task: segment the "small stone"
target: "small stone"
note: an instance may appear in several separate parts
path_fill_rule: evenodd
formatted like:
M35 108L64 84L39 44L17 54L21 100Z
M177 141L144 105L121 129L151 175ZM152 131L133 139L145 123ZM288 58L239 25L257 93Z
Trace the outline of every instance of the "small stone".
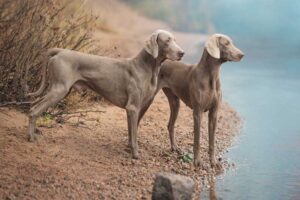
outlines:
M192 195L194 191L194 181L190 178L185 176L173 174L171 173L159 173L156 175L155 182L153 187L152 196L152 200L159 200L163 199L170 200L188 200L192 199Z

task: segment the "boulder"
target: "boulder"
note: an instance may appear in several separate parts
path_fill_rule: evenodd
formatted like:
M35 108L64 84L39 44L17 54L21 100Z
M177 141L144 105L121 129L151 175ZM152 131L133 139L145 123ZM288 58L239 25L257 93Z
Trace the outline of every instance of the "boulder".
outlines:
M194 191L194 181L190 178L185 176L173 174L171 173L158 173L156 176L152 194L152 200L190 200L192 199L192 195Z

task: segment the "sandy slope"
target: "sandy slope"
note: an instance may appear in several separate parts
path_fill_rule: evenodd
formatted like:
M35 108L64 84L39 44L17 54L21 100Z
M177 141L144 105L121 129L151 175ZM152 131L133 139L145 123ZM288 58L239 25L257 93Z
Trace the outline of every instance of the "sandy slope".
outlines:
M139 50L143 47L144 43L151 33L158 29L163 29L171 31L175 36L179 45L185 50L186 54L190 56L198 52L199 45L206 39L205 35L190 33L184 33L172 31L168 25L160 21L149 19L139 14L121 2L114 0L107 1L105 0L88 0L86 6L93 13L99 17L103 23L109 22L107 27L108 31L98 30L94 32L93 36L100 42L97 44L106 49L111 49L113 46L113 50L107 52L113 55L111 56L131 57L137 54Z
M10 198L25 199L135 199L145 198L150 199L154 174L161 171L167 171L192 176L200 185L202 177L212 172L208 163L206 117L203 122L201 145L203 165L200 169L194 169L190 163L184 163L177 153L171 152L166 126L169 112L166 98L160 93L143 120L140 127L138 137L141 155L141 160L132 160L129 148L127 146L127 127L125 111L110 105L92 105L87 109L100 110L104 113L93 113L79 117L80 127L73 126L71 122L78 121L77 117L63 125L57 124L52 128L40 128L43 134L39 137L37 142L31 143L27 142L27 119L25 114L6 108L0 109L0 199ZM238 116L226 103L223 107L218 120L219 124L217 131L217 155L230 145L230 141L239 123ZM193 139L191 110L182 105L176 129L176 137L181 148L186 152L191 152Z
M138 139L141 155L141 160L132 160L129 148L127 146L127 125L125 112L117 107L104 103L88 103L85 109L104 111L99 113L78 114L71 118L64 124L56 124L51 128L39 127L42 132L37 142L31 143L27 142L27 119L25 114L14 109L0 108L0 199L150 199L154 174L161 171L167 171L192 176L197 182L197 190L201 189L201 183L202 177L215 173L209 168L207 150L207 117L203 122L201 145L203 165L200 169L196 169L189 163L184 163L179 155L170 151L169 141L166 126L169 115L169 110L167 101L163 94L159 93L143 120L139 128ZM107 47L115 46L112 56L132 56L142 48L144 41L149 33L158 28L169 29L165 24L145 18L134 12L125 5L115 0L106 1L102 0L90 0L94 9L101 14L111 27L112 32L96 31L94 37L99 39L101 47ZM239 118L236 112L227 104L223 104L218 120L217 139L217 156L228 147L239 126ZM176 136L179 146L186 152L191 152L193 139L192 129L193 125L191 110L182 104L179 117L176 126ZM176 33L180 44L190 52L195 51L194 47L195 41L202 41L205 37L200 35ZM87 5L91 5L88 0Z

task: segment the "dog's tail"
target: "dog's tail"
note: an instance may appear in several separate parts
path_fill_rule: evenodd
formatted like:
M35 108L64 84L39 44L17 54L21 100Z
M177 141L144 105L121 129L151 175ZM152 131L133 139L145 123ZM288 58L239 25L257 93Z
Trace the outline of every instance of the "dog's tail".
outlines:
M58 54L61 50L62 49L57 48L53 48L46 51L43 56L42 69L42 79L41 84L38 90L34 92L25 94L27 97L38 96L44 91L46 83L46 77L47 69L49 58L50 58Z

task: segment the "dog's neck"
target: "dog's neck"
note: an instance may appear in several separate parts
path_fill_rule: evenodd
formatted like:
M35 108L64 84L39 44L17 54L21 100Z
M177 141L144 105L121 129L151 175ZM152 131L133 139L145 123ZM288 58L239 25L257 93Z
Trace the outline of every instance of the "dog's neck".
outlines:
M220 59L217 59L211 56L205 48L204 50L201 59L197 65L197 68L200 69L201 69L201 73L204 73L208 75L214 79L218 79L219 77L220 68L223 63L224 62Z
M141 59L145 64L151 68L159 67L166 58L159 53L159 54L157 58L155 58L144 49L142 49L138 55L137 57Z
M157 58L155 58L144 49L142 49L140 53L139 53L137 57L140 61L141 62L142 62L146 65L141 65L144 66L148 69L145 70L147 70L151 69L152 73L151 83L154 84L158 83L157 82L157 78L161 67L162 62L166 61L163 55L162 57L160 53Z

